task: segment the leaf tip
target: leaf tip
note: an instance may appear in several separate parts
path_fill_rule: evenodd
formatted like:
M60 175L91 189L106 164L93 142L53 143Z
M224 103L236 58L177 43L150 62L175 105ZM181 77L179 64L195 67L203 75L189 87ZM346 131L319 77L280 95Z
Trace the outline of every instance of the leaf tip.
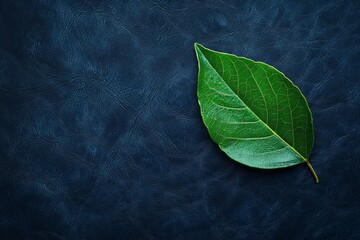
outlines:
M195 42L194 43L194 47L195 51L199 49L199 46L201 46L199 43Z
M194 42L194 48L196 55L196 56L199 61L199 55L203 53L201 51L202 45L196 42Z
M199 43L195 42L194 43L194 47L195 49L199 49L200 50L206 48L204 46Z

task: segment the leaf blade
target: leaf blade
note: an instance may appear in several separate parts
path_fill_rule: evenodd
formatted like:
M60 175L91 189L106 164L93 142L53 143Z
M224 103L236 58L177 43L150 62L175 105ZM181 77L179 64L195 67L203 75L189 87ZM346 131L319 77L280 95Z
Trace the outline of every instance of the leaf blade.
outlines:
M211 137L228 156L239 162L252 167L263 168L273 168L286 167L306 162L313 146L313 128L311 112L304 97L299 89L279 71L264 63L256 62L246 58L214 51L195 43L194 45L199 66L198 81L198 99L203 119ZM250 144L247 139L231 136L232 132L237 136L245 136L249 133L251 138L258 141ZM258 137L262 134L268 136L268 140L264 142ZM286 95L287 99L278 100L280 95ZM282 126L281 123L285 118L286 122ZM294 130L294 119L297 126ZM299 114L294 118L293 113ZM290 129L291 135L287 133ZM289 108L284 110L284 106ZM297 145L295 140L299 141Z

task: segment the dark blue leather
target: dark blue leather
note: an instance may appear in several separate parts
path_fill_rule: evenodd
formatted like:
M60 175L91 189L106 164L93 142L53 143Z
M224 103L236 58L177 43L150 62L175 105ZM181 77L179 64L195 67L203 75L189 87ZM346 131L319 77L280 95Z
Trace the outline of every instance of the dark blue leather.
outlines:
M360 26L359 1L223 1L73 1L38 0L30 1L1 0L0 5L0 233L2 239L360 239L360 157L359 137L360 129ZM310 160L321 179L317 186L306 165L271 171L252 169L237 163L225 156L211 140L202 122L196 96L197 64L193 48L194 41L216 50L232 53L268 63L282 71L298 85L307 98L314 116L315 132L315 146Z

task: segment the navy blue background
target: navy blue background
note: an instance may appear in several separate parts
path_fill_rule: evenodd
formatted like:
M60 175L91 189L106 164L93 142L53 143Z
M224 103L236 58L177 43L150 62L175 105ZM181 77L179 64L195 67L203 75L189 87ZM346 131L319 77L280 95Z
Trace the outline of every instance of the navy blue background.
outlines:
M360 18L358 1L186 1L57 1L25 1L1 0L0 8L0 239L360 239L359 127L360 119ZM215 50L232 53L268 63L282 71L299 86L307 98L313 114L315 127L315 146L310 159L320 178L320 184L316 185L306 165L271 171L251 169L227 158L211 140L202 122L196 97L197 65L193 47L195 41Z

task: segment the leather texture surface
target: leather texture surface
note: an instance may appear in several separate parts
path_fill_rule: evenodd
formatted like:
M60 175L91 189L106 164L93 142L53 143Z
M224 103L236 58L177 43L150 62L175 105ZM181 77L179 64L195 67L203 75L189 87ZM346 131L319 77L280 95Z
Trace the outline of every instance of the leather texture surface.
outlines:
M360 13L359 1L250 1L112 1L0 0L0 239L360 239L360 141ZM232 53L268 63L285 73L302 91L307 98L314 117L315 131L315 145L310 159L321 180L317 186L305 164L281 170L260 170L249 168L229 159L211 140L201 118L196 94L197 64L193 47L194 41L212 49Z

